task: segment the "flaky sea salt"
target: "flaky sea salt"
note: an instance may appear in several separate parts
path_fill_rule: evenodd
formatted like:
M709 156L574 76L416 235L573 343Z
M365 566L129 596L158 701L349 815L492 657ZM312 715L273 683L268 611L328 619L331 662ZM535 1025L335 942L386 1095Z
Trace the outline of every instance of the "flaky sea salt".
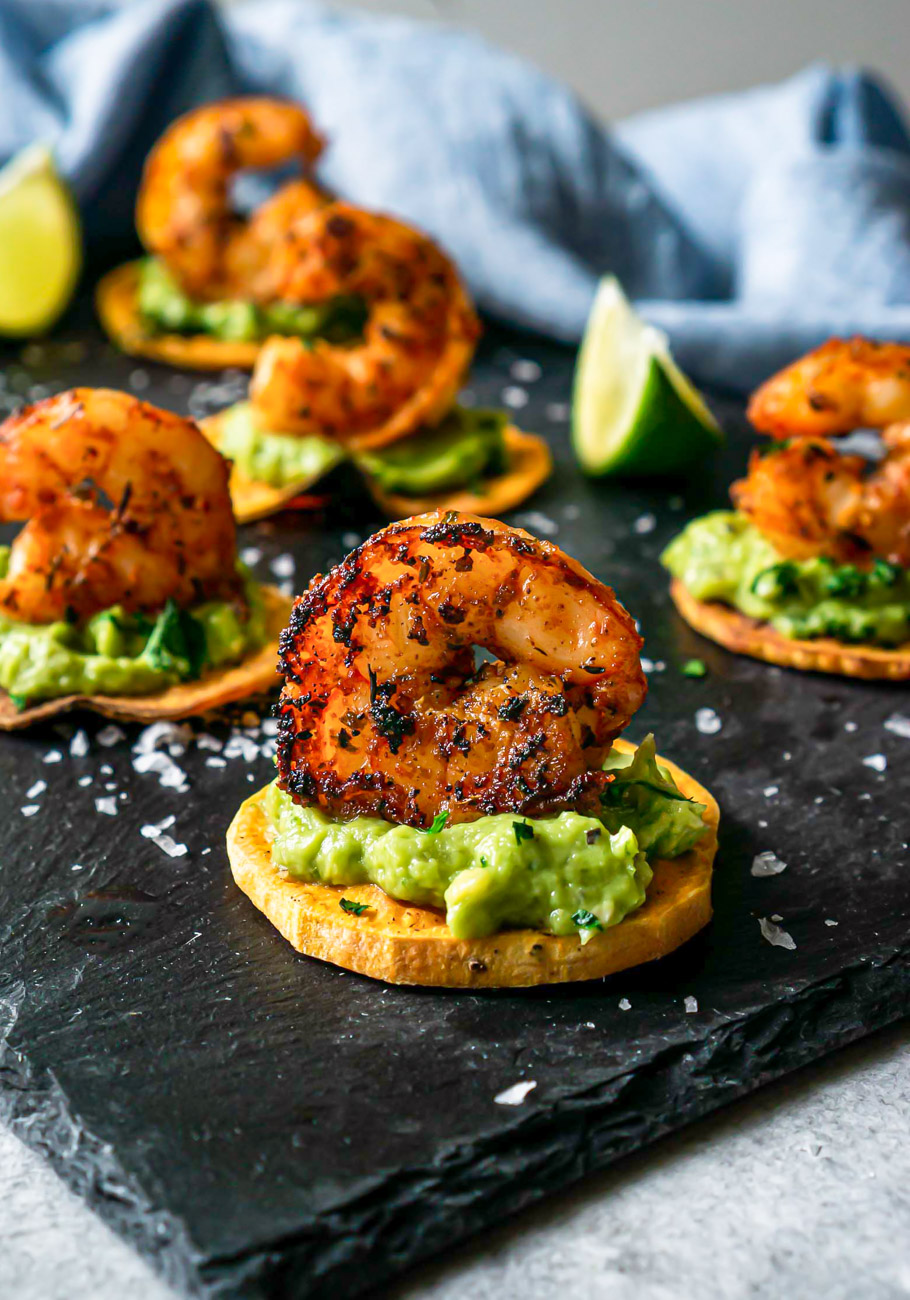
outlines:
M494 1102L499 1105L516 1106L523 1104L529 1093L537 1087L536 1080L520 1081L494 1096Z
M707 735L717 734L722 729L722 721L714 709L706 706L697 710L695 714L695 727L701 733Z
M35 799L47 789L47 782L43 780L39 779L29 789L26 793L28 799Z
M520 409L527 405L529 398L527 392L521 387L512 385L504 388L501 394L501 399L504 405L512 409Z
M249 568L253 568L259 563L262 558L262 550L257 547L252 546L241 549L240 553L240 558L243 564Z
M779 786L775 785L769 785L763 789L763 794L766 798L770 798L779 793Z
M86 787L92 784L94 779L92 776L88 774L78 778L77 784L81 787Z
M110 816L117 816L117 802L113 795L95 798L95 806L98 813Z
M90 745L88 734L81 729L76 732L71 741L69 747L70 756L77 758L82 758L88 756Z
M189 724L170 721L158 721L143 729L132 748L135 755L147 755L165 745L172 757L184 753L193 736L193 730Z
M53 749L46 752L41 761L46 764L55 764L61 762L63 757L62 753L58 750Z
M229 738L222 751L224 758L229 759L241 757L249 763L259 756L259 745L251 738L235 733Z
M220 756L212 755L205 759L205 766L209 768L223 768L227 766L226 760Z
M540 379L542 372L541 366L536 361L528 359L517 359L510 367L510 377L521 383L533 383Z
M164 833L175 824L176 819L174 815L169 815L157 824L145 824L140 829L140 834L151 841L166 854L171 857L183 857L188 851L187 845L174 840L172 836Z
M690 995L685 997L684 1001L684 1005L686 1013L694 1013L698 1011L698 1002L696 998Z
M786 870L787 864L779 858L771 851L764 851L754 857L751 868L752 876L761 878L773 876L781 873Z
M797 945L790 934L768 918L759 918L759 925L762 936L769 944L789 950L795 950Z
M883 724L885 729L893 734L905 739L910 739L910 717L898 714L892 714Z
M858 727L857 722L849 721L844 724L844 731L851 733L857 731Z
M624 997L618 1003L619 1009L623 1011L627 1011L631 1009L631 1003L628 998Z
M547 537L557 535L560 526L549 516L539 511L528 511L517 515L515 521L518 526L536 534Z
M146 838L153 838L158 834L174 825L176 821L176 815L170 814L157 824L145 824L140 829L140 834Z
M342 534L341 542L346 551L351 551L360 545L361 539L360 535L354 532L349 531Z
M20 811L23 816L28 818L37 814L40 810L40 804L29 804L21 807Z
M96 740L101 746L106 748L114 746L121 741L126 739L126 733L118 726L114 724L108 724L97 733Z
M654 531L657 524L656 516L651 513L647 513L636 519L633 525L633 531L639 535L645 535Z
M134 769L141 774L154 773L159 776L159 783L166 788L172 788L180 792L185 792L189 787L185 773L168 755L160 751L154 751L150 753L141 754L134 758L133 763Z
M862 759L863 765L880 773L885 771L887 767L887 758L881 753L867 756Z
M837 921L829 918L825 918L824 924L828 927L835 927L839 924Z
M293 556L288 553L283 553L272 560L269 567L271 572L277 577L281 579L289 579L294 576L296 567Z

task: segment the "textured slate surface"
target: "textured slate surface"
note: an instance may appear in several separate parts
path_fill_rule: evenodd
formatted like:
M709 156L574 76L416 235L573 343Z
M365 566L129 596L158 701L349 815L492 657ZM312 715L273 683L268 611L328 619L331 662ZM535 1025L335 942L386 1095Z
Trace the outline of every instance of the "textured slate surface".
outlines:
M181 793L132 768L131 735L110 748L95 740L100 724L83 719L0 741L6 815L0 828L0 1113L53 1160L64 1176L179 1287L226 1296L355 1296L470 1232L775 1077L910 1011L905 758L909 741L882 725L910 708L906 690L784 672L727 655L685 629L671 610L656 555L685 518L723 499L722 486L743 465L748 440L730 409L731 443L721 463L691 486L608 487L584 482L571 465L565 422L572 356L541 344L490 339L471 385L479 402L530 396L520 419L552 437L560 472L519 519L551 535L617 589L642 623L652 670L650 699L632 735L655 729L661 748L714 790L724 811L712 928L671 960L590 986L522 994L463 995L390 989L296 956L229 883L222 832L239 800L271 774L266 744L211 767L216 754L193 743L176 759L190 786ZM228 401L239 386L135 365L90 342L85 356L53 346L6 370L6 391L81 382L118 382L180 409ZM297 587L380 521L350 484L322 515L290 517L244 530L243 545L261 549L263 578L277 557L294 557ZM185 857L169 857L139 830L172 814ZM767 849L789 864L783 874L759 880L748 871L754 855ZM778 916L797 948L773 947L761 937L757 918ZM493 1096L522 1078L537 1083L521 1108L498 1106ZM679 666L696 653L710 668L704 680L684 679ZM701 709L714 709L721 726L709 734L695 727ZM68 752L80 724L89 736L88 754ZM543 367L540 379L510 366L530 358ZM96 811L95 799L114 796L117 816ZM228 739L229 722L205 730Z

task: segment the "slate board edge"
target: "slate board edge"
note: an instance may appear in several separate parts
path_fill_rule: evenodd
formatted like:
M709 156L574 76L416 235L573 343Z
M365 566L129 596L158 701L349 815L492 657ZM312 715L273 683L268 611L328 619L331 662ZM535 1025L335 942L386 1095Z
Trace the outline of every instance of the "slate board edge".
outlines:
M360 1296L441 1252L666 1135L834 1051L910 1015L910 947L851 966L770 1006L731 1020L711 1032L701 1043L678 1042L596 1091L567 1098L495 1139L462 1145L432 1166L410 1169L301 1232L270 1243L269 1248L229 1258L202 1258L177 1219L155 1208L146 1193L128 1178L108 1145L79 1125L50 1071L38 1078L8 1040L10 1024L0 1038L0 1121L45 1158L68 1185L176 1289L190 1295L236 1300L312 1300ZM742 1060L748 1053L751 1071L757 1047L769 1058L765 1069L744 1078ZM657 1109L647 1098L656 1090L662 1096L664 1121L643 1118ZM699 1075L711 1077L711 1091L692 1085ZM815 1039L814 1024L836 1021ZM689 1094L696 1102L678 1105Z

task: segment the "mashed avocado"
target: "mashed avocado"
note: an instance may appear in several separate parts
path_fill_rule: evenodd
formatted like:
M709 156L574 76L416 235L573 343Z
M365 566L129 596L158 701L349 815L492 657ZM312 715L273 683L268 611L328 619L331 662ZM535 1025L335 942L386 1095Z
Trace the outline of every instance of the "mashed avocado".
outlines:
M717 511L692 522L664 551L661 562L699 600L725 602L750 617L770 623L780 634L797 639L832 637L842 642L897 646L910 640L910 571L878 559L867 568L838 563L823 556L800 561L784 559L745 516L735 512Z
M241 342L262 340L271 334L292 335L306 339L325 338L333 342L344 342L360 336L365 322L365 309L361 299L348 296L339 296L321 304L303 305L281 302L259 305L243 300L197 301L184 294L164 264L156 258L145 258L141 267L138 291L139 312L150 333L204 333L225 341Z
M266 789L264 809L272 830L272 860L295 878L337 886L374 883L400 901L443 908L451 931L458 938L483 937L507 926L535 928L557 934L581 933L583 941L596 931L616 924L643 904L652 875L648 856L675 857L691 848L703 834L703 806L687 800L655 761L653 737L648 737L627 765L621 755L614 760L615 779L601 817L571 812L535 819L504 813L455 824L424 831L366 816L341 823L313 807L296 804L275 782Z
M298 483L309 484L324 476L345 458L345 451L339 443L317 436L301 436L271 432L259 426L252 405L245 402L232 406L222 414L219 424L219 450L249 479L278 489Z
M375 480L381 490L390 493L419 496L468 486L486 477L504 473L508 467L504 442L505 414L497 411L456 407L438 426L420 432L377 452L365 453L358 460L364 472Z
M506 419L502 413L456 407L436 428L422 430L385 449L357 457L360 468L386 492L416 495L446 491L475 483L483 477L503 472L507 466L503 435ZM219 449L250 479L281 488L297 483L312 484L347 456L341 444L316 436L301 436L268 430L259 425L252 405L241 402L223 413L220 422Z
M206 671L241 661L249 651L263 644L267 636L261 598L256 584L246 581L247 611L225 602L208 602L183 611L171 600L155 620L113 606L79 626L64 622L41 625L22 624L0 617L0 685L20 707L37 700L73 694L140 695L154 693L182 681L198 678ZM6 573L10 548L0 546L0 575Z

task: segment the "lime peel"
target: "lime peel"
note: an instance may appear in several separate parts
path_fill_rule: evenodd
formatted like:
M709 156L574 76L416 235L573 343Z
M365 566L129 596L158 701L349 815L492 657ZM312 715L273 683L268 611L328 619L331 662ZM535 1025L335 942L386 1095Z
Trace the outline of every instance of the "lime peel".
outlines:
M67 185L57 172L50 148L40 143L25 148L0 170L0 334L19 337L43 333L55 323L70 301L82 266L82 236L77 208Z
M583 471L594 476L613 474L652 476L676 473L703 458L722 438L720 427L702 397L672 359L666 334L643 321L634 311L615 276L602 279L592 307L577 362L573 394L572 433L576 454Z

